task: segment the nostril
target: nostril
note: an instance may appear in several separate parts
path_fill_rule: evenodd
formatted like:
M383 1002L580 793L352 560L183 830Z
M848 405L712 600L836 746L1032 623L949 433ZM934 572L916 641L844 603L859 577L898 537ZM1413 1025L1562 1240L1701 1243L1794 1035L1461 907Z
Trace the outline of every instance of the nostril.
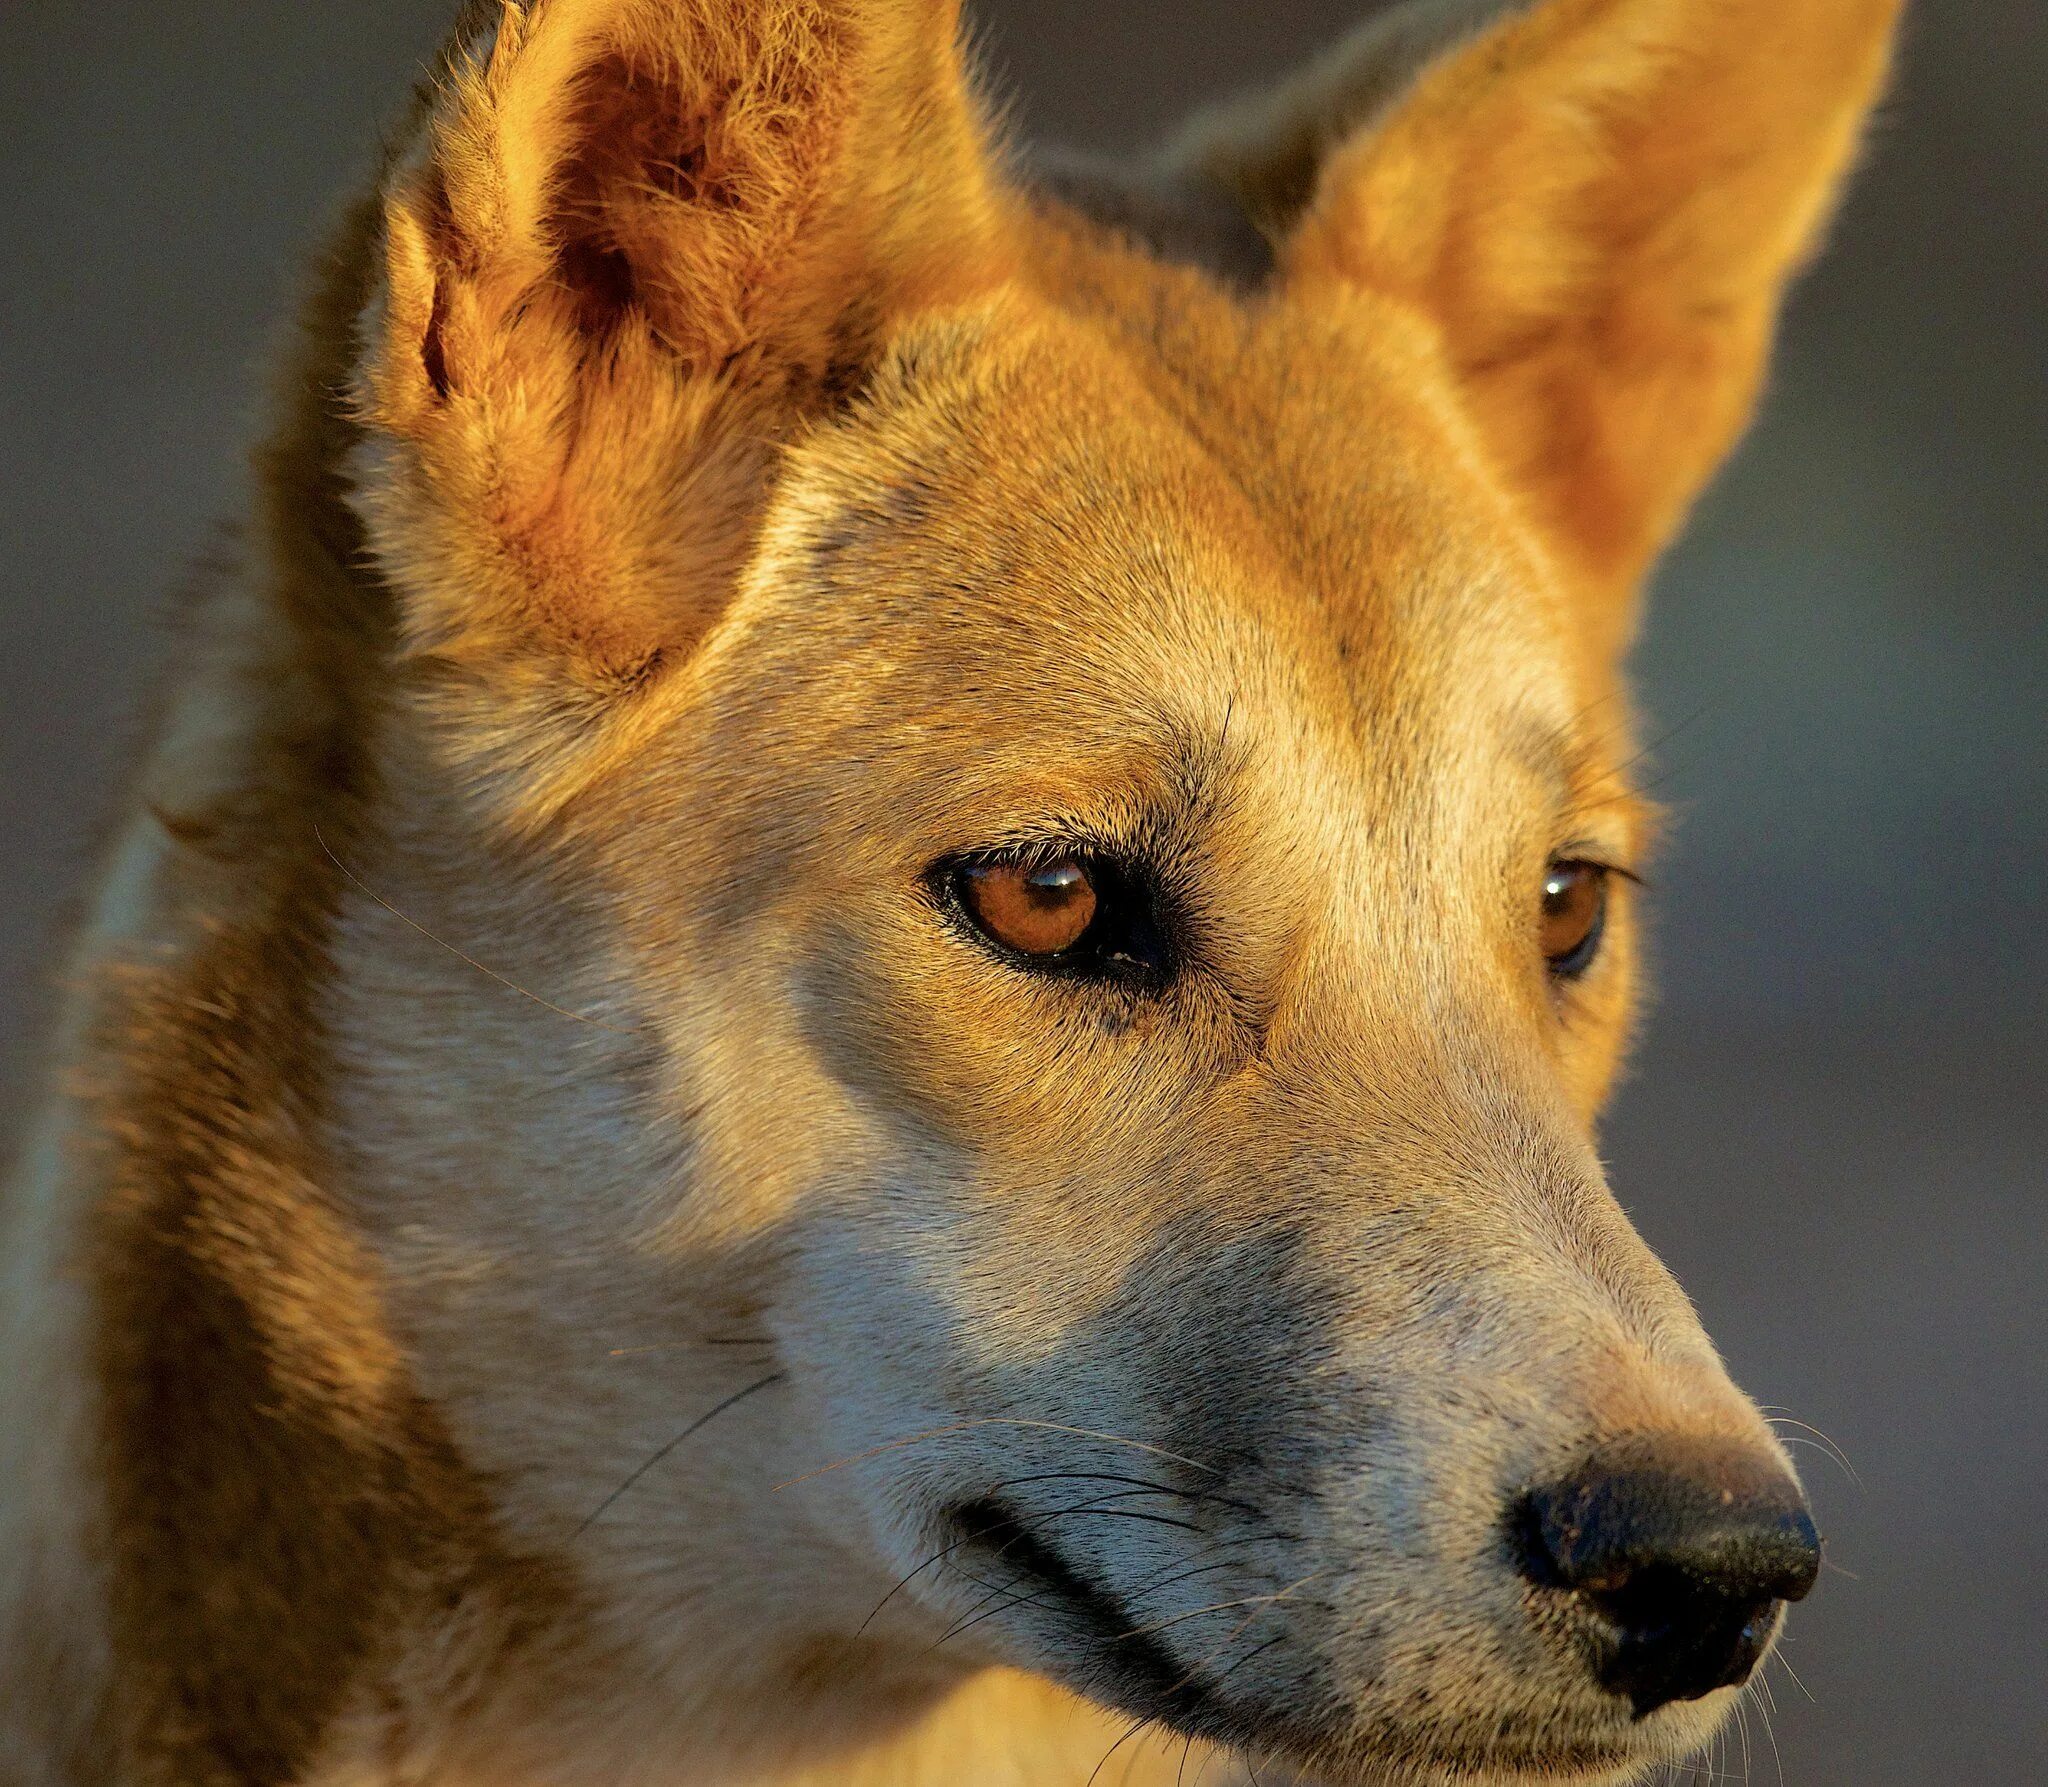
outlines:
M1595 1670L1604 1685L1631 1698L1639 1716L1673 1700L1692 1699L1746 1679L1769 1644L1780 1602L1799 1599L1810 1590L1819 1566L1819 1541L1796 1485L1773 1464L1747 1456L1687 1457L1682 1464L1645 1464L1638 1456L1617 1468L1594 1463L1563 1481L1525 1494L1511 1513L1510 1526L1520 1572L1537 1585L1571 1593L1602 1620Z

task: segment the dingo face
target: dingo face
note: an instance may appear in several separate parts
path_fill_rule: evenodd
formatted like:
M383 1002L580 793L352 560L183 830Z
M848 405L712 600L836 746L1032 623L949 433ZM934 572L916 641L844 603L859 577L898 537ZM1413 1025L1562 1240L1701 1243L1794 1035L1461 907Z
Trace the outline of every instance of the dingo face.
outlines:
M577 827L624 958L620 1004L651 1032L644 1101L679 1157L641 1185L546 1212L547 1237L509 1238L495 1183L467 1226L440 1185L406 1215L446 1252L516 1276L513 1317L558 1295L564 1253L660 1280L647 1249L683 1262L672 1304L699 1323L707 1249L733 1315L711 1326L773 1341L730 1368L784 1370L755 1415L786 1424L768 1482L853 1459L755 1513L773 1531L804 1511L863 1559L829 1585L805 1549L789 1592L841 1602L865 1633L967 1661L1007 1659L1208 1735L1319 1759L1412 1753L1435 1767L1615 1767L1689 1746L1722 1707L1676 1704L1642 1727L1586 1667L1594 1624L1525 1577L1509 1522L1519 1496L1607 1450L1709 1443L1777 1458L1762 1422L1728 1383L1682 1297L1610 1200L1587 1132L1628 1012L1638 818L1614 766L1627 736L1548 566L1476 459L1411 324L1375 305L1309 325L1283 307L1247 320L1187 277L1155 274L1180 329L1148 340L1014 296L907 334L856 405L793 452L745 591ZM579 1546L650 1571L677 1540L639 1483ZM679 1396L674 1351L609 1366L608 1395L633 1380L657 1439L726 1384ZM1012 913L975 878L1083 876L1092 913ZM1545 891L1577 862L1605 905L1546 948ZM508 1469L563 1417L552 1381L502 1415ZM497 1323L435 1340L492 1377L504 1339ZM564 1513L605 1496L585 1457ZM628 1348L675 1321L616 1328ZM642 1460L610 1450L614 1482Z
M1606 1451L1705 1444L1776 1456L1675 1289L1610 1199L1587 1133L1629 1006L1631 913L1620 873L1591 922L1570 922L1547 954L1544 890L1568 863L1627 867L1639 825L1616 773L1613 690L1587 673L1567 605L1445 405L1432 405L1426 358L1376 307L1305 328L1298 316L1226 317L1219 301L1163 280L1183 321L1175 335L1138 341L1017 306L913 336L845 421L811 438L790 467L750 593L710 648L686 710L626 776L603 849L677 1035L672 1094L717 1159L723 1221L759 1225L756 1317L816 1425L808 1456L858 1459L839 1486L904 1584L889 1629L918 1630L914 1609L966 1627L950 1644L1045 1670L1133 1712L1325 1762L1391 1753L1446 1767L1614 1767L1693 1742L1721 1713L1689 1702L1647 1728L1591 1677L1588 1632L1557 1591L1532 1588L1509 1528L1517 1497ZM1085 880L1075 915L976 884L1017 875Z
M394 605L368 819L352 830L319 1017L325 1149L378 1274L406 1370L517 1546L550 1561L592 1757L687 1729L695 1757L816 1753L827 1729L872 1740L991 1662L1043 1675L1111 1708L1341 1780L1621 1779L1704 1739L1813 1575L1813 1538L1783 1454L1605 1188L1590 1131L1630 1023L1643 832L1618 671L1633 587L1747 411L1779 289L1828 195L1883 66L1888 5L1687 6L1554 0L1431 59L1448 19L1404 14L1280 97L1192 133L1133 194L1125 230L1014 184L985 153L944 8L548 0L460 38L449 82L386 186L384 283L365 322L354 498ZM1179 261L1141 221L1224 206L1256 250L1232 278Z

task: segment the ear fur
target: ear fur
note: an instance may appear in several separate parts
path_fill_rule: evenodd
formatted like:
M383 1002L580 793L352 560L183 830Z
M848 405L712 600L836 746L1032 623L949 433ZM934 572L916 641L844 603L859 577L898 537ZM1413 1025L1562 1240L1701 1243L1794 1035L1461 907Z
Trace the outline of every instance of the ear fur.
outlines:
M375 445L360 497L375 548L401 590L409 648L444 664L570 679L592 692L634 685L702 633L743 564L780 440L844 392L891 323L915 308L958 300L998 276L999 249L978 121L956 54L957 0L532 0L505 4L457 43L419 139L385 188L385 291L369 325L359 399Z
M1815 238L1883 79L1899 0L1539 0L1481 31L1473 0L1421 0L1379 20L1283 94L1198 127L1180 153L1240 196L1268 231L1284 238L1282 265L1297 291L1367 287L1430 315L1483 437L1573 579L1599 599L1599 620L1615 644L1628 633L1633 590L1754 407L1782 291Z

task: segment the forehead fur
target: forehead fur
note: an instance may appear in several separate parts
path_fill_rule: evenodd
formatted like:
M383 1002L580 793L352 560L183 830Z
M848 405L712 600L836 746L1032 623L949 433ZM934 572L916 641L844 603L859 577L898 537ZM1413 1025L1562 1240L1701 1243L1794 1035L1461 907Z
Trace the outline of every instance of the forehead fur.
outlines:
M972 310L915 326L897 343L859 403L795 449L760 561L732 620L764 683L803 688L801 658L832 667L848 718L873 724L877 678L917 681L920 726L987 728L989 700L1057 706L1074 738L1126 736L1131 718L1155 712L1201 730L1247 702L1275 722L1355 734L1382 757L1413 742L1418 715L1455 703L1496 723L1567 729L1584 678L1548 567L1487 472L1444 383L1428 331L1399 307L1362 297L1349 310L1308 312L1280 297L1243 297L1105 242L1048 226L1032 281Z

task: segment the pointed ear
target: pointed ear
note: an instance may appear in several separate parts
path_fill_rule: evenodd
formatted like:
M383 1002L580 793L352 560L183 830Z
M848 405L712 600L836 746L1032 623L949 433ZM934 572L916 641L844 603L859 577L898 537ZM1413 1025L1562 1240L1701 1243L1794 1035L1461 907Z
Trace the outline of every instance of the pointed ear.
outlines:
M360 496L374 547L399 589L409 648L438 662L533 683L565 679L591 696L635 685L702 635L746 560L780 440L847 393L893 324L919 308L963 299L999 275L1000 250L979 125L956 54L956 0L530 0L499 6L453 49L418 138L385 187L386 281L368 325L359 399L372 437Z
M1422 310L1437 324L1449 364L1504 476L1521 492L1568 574L1595 594L1615 643L1628 632L1633 590L1747 420L1759 387L1782 291L1819 229L1883 77L1898 0L1538 0L1485 27L1472 0L1433 0L1388 14L1284 93L1198 128L1183 151L1209 177L1234 190L1280 243L1284 272L1302 292L1364 286Z

